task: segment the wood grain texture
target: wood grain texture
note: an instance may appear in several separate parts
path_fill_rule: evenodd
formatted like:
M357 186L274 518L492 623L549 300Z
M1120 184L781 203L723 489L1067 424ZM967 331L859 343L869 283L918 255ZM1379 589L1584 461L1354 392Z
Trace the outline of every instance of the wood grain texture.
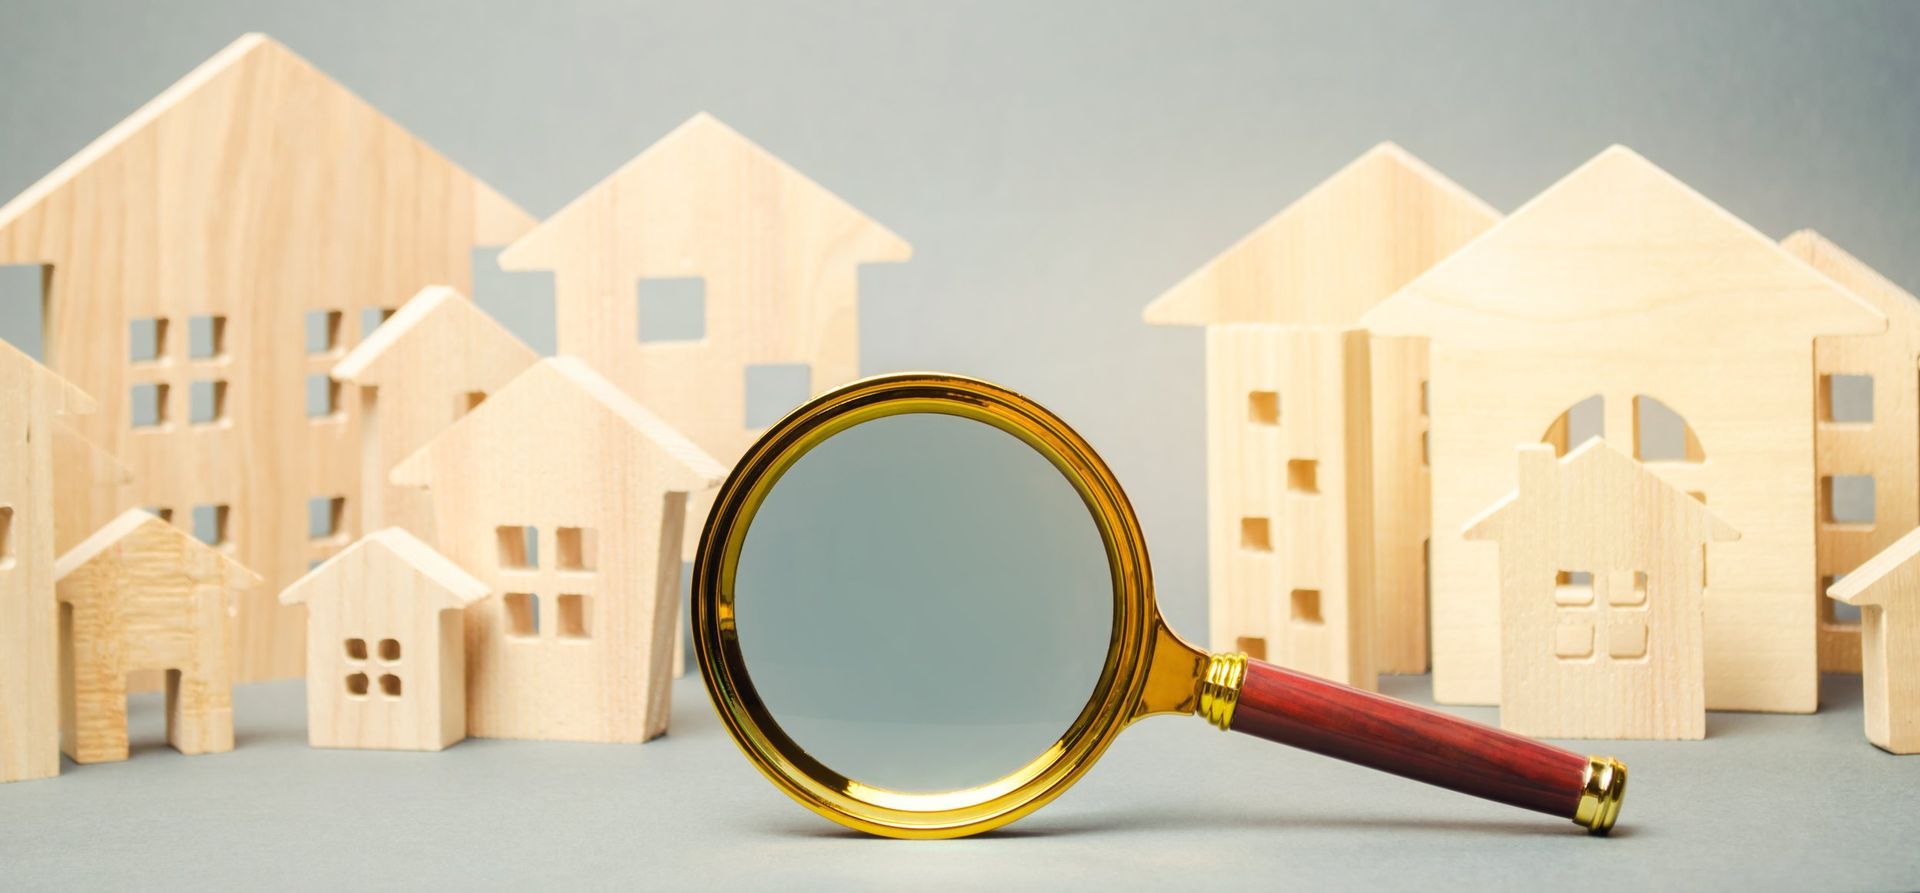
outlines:
M1580 800L1588 758L1569 751L1432 710L1250 660L1230 729L1459 792L1571 819Z
M275 604L273 594L346 543L333 536L316 542L308 536L308 499L349 497L342 526L358 530L359 446L352 400L303 412L308 387L327 394L326 372L364 333L363 312L390 310L428 284L469 288L472 248L510 240L534 224L531 218L286 48L261 35L247 35L219 53L0 209L0 263L44 264L48 364L96 396L101 410L78 427L134 470L131 504L167 510L187 524L195 507L226 506L225 545L270 583L242 597L237 668L241 680L297 675L303 666L300 616ZM164 419L136 428L133 389L161 387ZM165 320L157 354L135 361L134 321ZM306 333L309 313L333 316L325 342L310 353ZM223 388L217 409L194 421L194 391ZM189 339L218 319L220 337Z
M1848 574L1831 588L1828 595L1861 608L1862 678L1866 737L1874 744L1895 754L1920 754L1920 561L1920 529L1906 534Z
M429 489L442 553L486 584L490 595L466 610L468 734L477 737L623 742L641 742L665 732L668 714L671 642L678 612L679 559L686 496L718 484L725 467L576 358L552 358L536 363L397 467L395 482Z
M132 508L60 557L56 570L63 642L61 660L62 750L78 764L127 759L126 697L128 673L139 669L164 672L168 743L183 754L226 752L234 747L231 692L233 663L232 625L238 592L261 584L261 579L221 549L209 546L142 509Z
M1369 337L1364 330L1270 324L1210 325L1207 330L1209 503L1219 509L1209 513L1210 613L1214 651L1244 650L1275 664L1370 690L1378 687L1374 626Z
M55 596L56 527L55 484L57 429L69 416L94 411L91 397L7 343L0 341L0 783L55 776L60 770L58 677L59 633Z
M1143 314L1149 323L1215 326L1245 323L1278 323L1353 327L1367 310L1497 221L1499 213L1398 146L1385 142L1359 157L1154 301ZM1377 663L1383 672L1423 673L1427 666L1426 542L1429 535L1429 487L1424 454L1426 346L1419 338L1376 338L1371 346L1372 416L1374 476L1372 518ZM1233 470L1209 471L1211 492L1238 490L1240 484L1219 474L1277 477L1279 458L1247 454ZM1209 405L1243 417L1245 393L1215 393L1241 376L1219 368L1227 360L1209 355ZM1215 575L1215 615L1243 616L1225 605L1234 598ZM1210 503L1210 525L1237 524L1234 506ZM1237 637L1264 635L1250 628L1243 633L1216 629L1216 647L1229 647ZM1283 389L1315 386L1311 381L1285 381ZM1259 362L1244 353L1234 361Z
M435 540L432 505L425 492L391 483L389 471L533 363L538 355L472 302L450 287L434 286L423 289L333 367L331 377L353 387L359 415L363 476L359 499L361 520L367 529L401 527L429 544Z
M62 554L131 506L128 488L132 478L130 470L105 450L87 439L63 419L54 423L53 471L56 554Z
M1432 620L1435 698L1448 703L1494 704L1500 699L1498 557L1495 545L1460 539L1464 523L1515 487L1514 446L1553 438L1569 408L1596 394L1604 401L1604 436L1684 492L1698 493L1743 539L1708 546L1714 576L1706 592L1707 708L1810 713L1816 703L1815 610L1805 594L1814 581L1813 398L1813 337L1878 333L1886 321L1873 307L1632 151L1616 146L1597 156L1367 314L1362 321L1376 333L1429 337L1430 458L1433 484ZM1691 430L1687 453L1665 462L1640 449L1636 408L1652 407L1643 398L1672 409Z
M1557 460L1554 446L1537 444L1519 447L1519 489L1470 522L1465 538L1498 542L1501 573L1501 727L1521 734L1557 738L1695 739L1705 738L1703 586L1711 571L1706 561L1706 544L1737 540L1739 535L1689 495L1673 487L1638 462L1596 438Z
M462 609L487 597L489 588L409 532L390 527L363 537L279 594L282 605L306 605L308 642L306 675L309 742L313 747L438 751L466 737L466 655Z
M1816 515L1817 591L1820 669L1825 672L1861 672L1860 623L1837 620L1825 588L1920 524L1920 301L1814 231L1806 230L1788 236L1781 244L1790 253L1844 285L1879 309L1890 321L1885 334L1819 338L1815 342L1816 402L1815 406L1816 492L1822 500ZM1872 478L1874 511L1870 522L1837 520L1826 503L1833 492L1829 480L1838 475L1866 475ZM1834 375L1870 377L1871 417L1865 420L1836 419L1830 395Z

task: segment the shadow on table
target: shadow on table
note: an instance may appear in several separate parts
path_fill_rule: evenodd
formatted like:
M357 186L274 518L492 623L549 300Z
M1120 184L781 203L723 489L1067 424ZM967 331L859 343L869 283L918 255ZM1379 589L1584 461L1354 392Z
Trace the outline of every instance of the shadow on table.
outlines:
M1016 824L980 834L971 839L1067 839L1087 835L1134 833L1190 832L1194 830L1283 832L1288 831L1349 831L1517 837L1559 836L1580 837L1580 832L1565 820L1542 815L1534 819L1475 820L1447 817L1305 814L1234 815L1193 811L1142 810L1078 816L1051 820L1043 815L1022 820ZM796 819L769 824L768 830L775 835L800 838L879 840L883 839L818 820ZM1623 838L1633 835L1631 828L1617 828L1610 837Z

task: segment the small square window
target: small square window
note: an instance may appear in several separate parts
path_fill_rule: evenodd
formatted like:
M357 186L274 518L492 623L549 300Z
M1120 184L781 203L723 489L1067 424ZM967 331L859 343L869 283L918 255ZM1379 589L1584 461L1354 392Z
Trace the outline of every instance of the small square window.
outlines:
M1554 596L1555 604L1562 606L1581 606L1592 605L1595 599L1592 573L1585 571L1563 571L1556 573Z
M344 516L346 500L343 496L309 498L308 504L309 528L309 538L313 540L324 540L341 535L344 531Z
M638 338L641 342L698 341L705 337L705 280L700 277L644 278L639 280L637 300Z
M1296 623L1315 624L1323 624L1320 591L1311 589L1293 589L1290 594L1290 619Z
M1620 607L1638 607L1647 605L1648 588L1648 579L1646 573L1639 571L1628 573L1615 573L1608 578L1607 595L1608 605Z
M1262 425L1278 425L1280 421L1280 404L1278 392L1268 390L1255 390L1248 393L1248 421L1253 424Z
M1644 618L1628 616L1632 619L1616 619L1608 626L1608 657L1619 659L1633 659L1646 657L1648 647L1648 629Z
M223 315L197 315L189 318L188 342L189 346L189 357L193 359L213 359L227 356L227 318Z
M533 637L539 635L539 620L538 599L537 595L526 593L506 593L503 599L507 635L518 637Z
M1317 475L1317 460L1295 459L1287 462L1288 489L1294 493L1318 494Z
M130 338L129 361L135 363L156 362L164 358L168 319L155 317L135 319L130 322Z
M1264 637L1255 637L1243 636L1236 639L1236 650L1243 652L1253 659L1258 660L1266 660L1266 641Z
M1241 547L1250 551L1272 552L1271 526L1269 518L1256 516L1241 518Z
M563 638L584 639L590 636L588 599L585 595L571 594L562 594L557 597L558 619L558 636Z
M375 306L364 308L361 313L360 326L360 336L363 340L394 314L395 309Z
M231 514L229 506L224 504L196 505L192 511L193 536L210 546L222 547L231 545Z
M1872 524L1875 519L1875 481L1872 475L1834 475L1821 478L1821 499L1823 515L1828 524Z
M594 528L560 527L556 529L556 556L555 565L560 571L595 571L597 564L597 536Z
M200 380L189 383L189 424L201 425L225 422L228 418L228 383L224 380Z
M310 355L324 355L336 351L341 345L342 312L336 310L310 310L305 313L305 352Z
M1556 627L1554 641L1554 655L1564 660L1579 660L1591 657L1593 653L1594 628L1589 622L1565 622Z
M390 663L399 661L401 657L401 645L396 639L388 638L380 641L378 647L378 653L381 660Z
M402 693L402 684L400 679L397 675L389 673L379 676L379 684L382 694L389 698L399 698Z
M1869 375L1833 374L1821 376L1821 388L1819 396L1822 420L1837 423L1873 423L1874 379Z
M367 695L369 688L369 678L367 674L362 672L357 672L346 676L346 690L349 695L360 697Z
M354 661L365 661L368 656L368 648L365 640L360 638L351 638L346 640L344 648L347 659Z
M500 526L496 529L497 559L499 568L511 570L529 570L539 567L537 528L522 526Z
M323 373L317 373L306 376L306 416L311 419L331 419L337 417L342 408L340 383Z
M149 382L132 385L130 393L131 425L135 428L160 428L168 424L170 387L167 383Z
M11 568L15 563L15 553L11 533L14 511L11 506L0 506L0 569Z
M812 395L810 366L806 364L753 364L745 368L745 412L744 425L749 429L767 428L794 408L805 402Z

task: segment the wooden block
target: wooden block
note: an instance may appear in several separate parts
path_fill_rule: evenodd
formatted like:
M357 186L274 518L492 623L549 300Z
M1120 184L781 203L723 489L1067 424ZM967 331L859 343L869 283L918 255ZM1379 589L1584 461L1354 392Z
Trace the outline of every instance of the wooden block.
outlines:
M244 680L297 675L304 665L299 613L276 604L273 594L346 544L359 527L360 449L354 407L325 376L380 316L429 284L469 289L472 248L512 240L535 221L293 52L263 36L250 34L234 42L0 209L0 263L44 264L48 364L99 399L101 411L75 426L133 470L130 504L167 511L187 525L198 510L208 531L269 582L240 603L237 673ZM340 499L338 532L308 536L308 501Z
M1814 582L1814 435L1807 413L1814 400L1813 341L1816 335L1875 334L1887 324L1872 306L1630 150L1618 146L1604 151L1363 317L1374 333L1429 337L1429 446L1435 531L1454 531L1515 486L1514 444L1545 442L1568 446L1570 409L1599 396L1604 437L1679 489L1698 496L1744 537L1710 546L1705 635L1708 709L1809 712L1816 706L1815 611L1804 595ZM1498 561L1495 546L1437 534L1432 543L1432 639L1436 698L1447 703L1495 703L1500 699ZM1659 419L1678 435L1661 443Z
M332 378L353 387L359 416L363 468L360 511L365 528L401 527L429 544L434 540L433 511L424 491L395 485L387 478L391 469L539 359L537 354L477 306L450 287L434 286L422 290L331 369Z
M305 604L308 612L307 699L310 745L317 747L438 751L466 737L466 661L462 609L488 596L488 587L404 529L388 528L364 537L324 563L279 595L282 604Z
M1823 672L1861 672L1860 623L1838 620L1824 591L1827 586L1920 524L1920 419L1920 307L1914 297L1814 231L1806 230L1789 235L1781 244L1790 253L1844 285L1886 315L1890 325L1883 335L1823 337L1815 342L1816 402L1815 409L1816 491L1821 501L1816 518L1818 641L1820 668ZM1832 509L1833 479L1864 476L1871 487L1873 511L1869 519L1837 515ZM1845 415L1846 404L1865 400L1871 409L1866 416ZM1841 413L1836 413L1835 390L1840 392Z
M1707 576L1706 543L1734 541L1739 535L1699 502L1603 441L1590 440L1559 460L1552 445L1519 447L1519 489L1472 521L1464 531L1466 539L1497 542L1500 571L1501 726L1535 738L1701 739L1705 737L1704 582Z
M55 553L62 554L131 506L128 486L132 481L131 471L107 451L90 441L64 420L54 422L54 469Z
M58 429L74 415L94 411L91 397L7 343L0 341L0 783L55 776L59 771L59 698L55 681L59 666L59 628L55 604L56 480Z
M1261 322L1352 327L1364 312L1500 219L1498 212L1398 146L1383 142L1343 168L1153 302L1143 314L1148 323L1211 326ZM1376 338L1372 346L1373 520L1377 639L1373 650L1380 671L1418 674L1427 668L1426 545L1430 518L1425 447L1426 345L1417 338ZM1232 414L1244 415L1237 404L1246 394L1208 394L1209 406L1233 403ZM1234 506L1214 504L1209 510L1216 523L1236 523ZM1244 456L1241 474L1272 474L1259 457ZM1209 355L1209 382L1233 380L1237 376L1215 377L1216 359ZM1239 484L1225 480L1220 486L1235 492Z
M1876 745L1895 754L1920 754L1920 566L1914 559L1920 552L1920 530L1909 532L1851 572L1829 590L1830 596L1861 608L1861 645L1866 737Z
M542 359L394 469L394 482L429 489L442 553L486 584L490 595L466 610L468 734L477 737L624 742L641 742L665 732L668 717L671 639L675 624L686 496L718 484L726 469L577 358Z
M62 751L79 764L127 759L126 682L130 670L164 671L168 743L183 754L224 752L233 749L232 687L232 625L238 591L257 586L262 580L219 548L209 546L142 509L125 512L58 559L56 574L63 646L61 655Z

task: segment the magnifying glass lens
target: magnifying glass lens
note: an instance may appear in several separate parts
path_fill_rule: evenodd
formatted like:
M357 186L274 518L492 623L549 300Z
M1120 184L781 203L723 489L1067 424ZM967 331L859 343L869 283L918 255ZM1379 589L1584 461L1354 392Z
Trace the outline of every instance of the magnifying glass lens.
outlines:
M734 588L738 642L748 676L781 732L826 768L868 786L913 793L956 790L987 784L1018 770L1054 745L1086 707L1103 671L1114 630L1114 585L1099 531L1077 491L1042 454L996 427L946 414L910 413L864 421L818 444L784 473L760 506L741 548Z

